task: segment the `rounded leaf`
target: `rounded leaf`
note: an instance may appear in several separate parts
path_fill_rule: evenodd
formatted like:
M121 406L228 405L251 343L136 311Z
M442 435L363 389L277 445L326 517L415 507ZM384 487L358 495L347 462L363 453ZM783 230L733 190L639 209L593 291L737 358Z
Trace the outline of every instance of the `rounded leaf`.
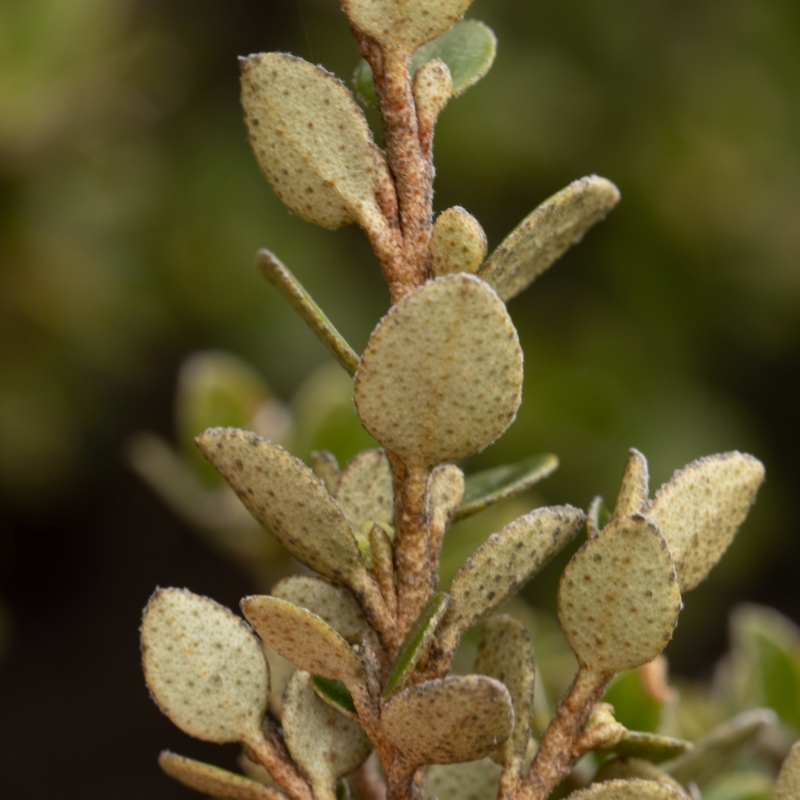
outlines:
M631 448L622 479L613 514L613 520L628 515L639 513L644 513L649 501L649 488L648 463L644 455L634 448Z
M792 748L781 768L774 789L774 800L796 800L800 795L800 742L797 742Z
M475 273L486 256L487 246L486 236L479 222L461 206L455 206L444 211L437 218L434 224L430 246L433 272L438 276L456 273Z
M513 421L521 399L522 373L522 354L517 334L502 302L486 284L472 276L460 274L434 280L408 294L385 316L371 336L356 374L354 400L363 425L386 449L398 455L405 463L428 467L480 451L501 435Z
M357 537L359 537L366 522L392 525L394 517L394 492L392 471L385 453L378 449L361 451L350 461L341 473L333 493L335 500Z
M212 600L181 589L156 589L145 609L141 630L142 659L146 682L154 699L164 713L183 731L196 738L219 743L239 741L249 738L261 739L260 726L266 709L269 689L269 672L259 641L245 622L230 611Z
M566 800L687 800L687 795L670 785L654 781L635 778L636 779L618 779L592 784L587 788L571 793Z
M432 765L425 769L424 784L427 797L435 797L439 800L496 800L502 768L488 757L477 761L447 765Z
M587 541L573 557L562 575L558 596L558 613L560 624L581 666L607 676L649 662L663 650L671 637L682 604L674 567L664 538L654 524L639 514L611 523L595 537Z

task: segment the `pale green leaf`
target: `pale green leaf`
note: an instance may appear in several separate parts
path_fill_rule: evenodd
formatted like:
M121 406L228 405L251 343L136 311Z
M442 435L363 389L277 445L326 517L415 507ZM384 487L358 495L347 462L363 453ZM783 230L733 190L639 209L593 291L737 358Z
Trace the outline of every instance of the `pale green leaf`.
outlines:
M637 513L644 513L649 502L649 487L648 466L646 458L638 450L631 448L624 472L612 517L614 519Z
M587 511L587 520L586 525L588 538L593 538L612 520L612 515L601 496L596 496L593 499Z
M430 245L433 271L436 276L458 273L475 273L486 256L487 248L486 236L479 222L461 206L455 206L442 212L435 220Z
M762 773L737 771L723 776L708 787L703 793L703 800L782 800L778 793L773 794L774 782L772 778ZM797 784L792 793L785 796L785 800L789 798L796 800L800 795L800 784Z
M587 788L571 793L566 800L688 800L686 794L669 785L654 781L635 778L630 779L619 779L592 784Z
M418 124L418 134L423 152L429 152L432 146L433 134L437 118L446 105L451 96L452 88L452 80L448 67L442 60L438 58L428 62L418 69L414 77L412 86Z
M350 524L357 538L363 545L367 542L363 532L366 522L393 525L394 515L394 495L392 471L385 453L378 449L363 451L354 457L342 471L333 493L337 504Z
M620 755L644 759L654 763L667 761L690 752L694 747L692 743L679 739L650 732L634 731L626 731L621 738L610 750Z
M793 747L783 764L780 771L775 785L774 796L774 800L796 800L800 795L800 742L797 742Z
M488 757L479 760L457 764L432 765L426 768L424 778L426 796L435 797L439 800L496 800L502 768Z

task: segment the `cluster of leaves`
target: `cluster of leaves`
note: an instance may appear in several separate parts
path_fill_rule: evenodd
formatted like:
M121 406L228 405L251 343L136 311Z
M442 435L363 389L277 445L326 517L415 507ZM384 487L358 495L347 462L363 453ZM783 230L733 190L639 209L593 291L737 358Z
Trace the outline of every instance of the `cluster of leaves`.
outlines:
M609 181L592 176L571 185L530 214L487 259L483 228L464 208L450 208L432 220L432 144L435 121L450 97L485 73L495 49L492 33L477 23L457 23L470 1L345 0L344 6L366 60L384 125L385 153L374 143L365 118L345 85L319 67L282 53L261 54L242 59L242 94L250 138L260 166L280 198L298 215L328 228L358 222L375 250L394 303L358 357L284 265L268 251L259 252L259 265L354 380L354 402L361 423L382 448L362 451L341 470L330 454L318 453L311 469L275 442L236 428L210 428L196 440L202 454L217 468L253 517L314 574L286 578L265 594L242 599L244 621L211 600L180 589L157 590L146 607L142 628L143 663L148 687L160 707L184 732L207 741L241 743L249 770L267 769L266 783L166 753L160 759L165 771L194 788L222 797L309 800L345 796L406 798L471 794L545 800L585 754L602 750L645 759L605 765L574 800L684 799L697 781L686 763L691 745L667 737L628 730L600 698L616 674L653 663L671 638L685 594L708 575L743 522L764 476L758 460L735 452L700 459L681 470L650 499L646 459L632 450L612 513L596 500L587 514L569 505L534 509L496 532L464 563L445 593L437 588L442 540L451 522L526 488L546 473L539 462L467 479L453 461L483 450L509 427L521 402L522 351L506 305L616 204L620 195ZM541 735L533 740L534 652L524 626L510 616L490 616L575 537L585 523L589 537L564 570L558 593L558 619L579 666L574 680ZM450 674L456 650L467 630L484 623L472 675ZM775 797L784 800L797 794L800 750L794 749L778 777ZM293 665L279 699L274 696L263 644ZM364 68L357 75L360 93L367 97L370 77ZM677 756L670 773L651 763Z

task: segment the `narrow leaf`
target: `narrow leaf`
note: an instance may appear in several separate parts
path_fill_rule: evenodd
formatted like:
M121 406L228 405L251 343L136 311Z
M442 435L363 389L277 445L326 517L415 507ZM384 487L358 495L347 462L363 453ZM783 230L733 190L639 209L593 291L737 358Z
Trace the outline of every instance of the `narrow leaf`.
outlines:
M514 229L489 257L478 272L480 277L494 287L500 297L507 302L525 289L581 238L616 205L620 197L617 187L602 177L589 176L572 183L539 206Z
M357 711L352 696L345 686L341 682L314 675L312 678L312 684L319 697L342 713L354 719L357 719Z
M774 800L796 800L800 795L800 742L797 742L792 748L788 756L783 763L776 782L774 792Z
M649 489L648 466L646 458L638 450L631 448L622 479L613 514L613 520L624 516L639 513L644 513L649 502Z
M612 515L601 496L596 496L593 499L587 511L587 521L586 525L588 538L593 538L612 520Z
M418 132L423 151L429 153L432 146L433 134L437 118L446 105L451 96L452 88L452 80L448 67L442 60L437 58L424 64L415 74L412 86L419 130Z
M394 495L392 471L385 453L378 449L361 451L350 461L342 472L334 490L334 497L337 504L350 524L358 539L362 539L362 532L366 522L392 525L394 520Z
M647 663L661 652L671 637L682 604L674 567L664 537L650 521L638 514L612 523L578 550L562 574L558 596L558 617L567 639L581 666L604 675L609 675Z
M266 279L270 281L309 327L330 353L350 375L354 375L358 365L358 356L306 290L282 262L270 250L260 249L256 257L257 265Z
M479 222L468 212L459 205L443 211L435 220L430 245L433 271L436 276L458 273L475 273L486 256L487 246L486 236Z
M385 448L399 456L406 464L428 467L477 452L499 437L513 420L521 399L522 355L517 334L502 302L487 285L473 277L462 274L436 279L409 293L385 316L371 336L356 374L354 400L363 425Z
M443 765L432 765L425 769L424 780L426 797L435 797L439 800L497 800L499 785L502 768L489 758L484 758L479 760L464 763Z

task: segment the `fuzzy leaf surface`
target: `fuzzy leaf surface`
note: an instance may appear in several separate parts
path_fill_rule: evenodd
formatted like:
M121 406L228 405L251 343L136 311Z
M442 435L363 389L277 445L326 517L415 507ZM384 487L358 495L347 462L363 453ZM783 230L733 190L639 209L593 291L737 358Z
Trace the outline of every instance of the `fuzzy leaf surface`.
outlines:
M796 800L800 795L800 742L797 742L792 748L788 756L784 761L779 773L775 786L774 793L774 800Z
M502 768L488 757L478 760L459 764L439 765L432 765L425 769L424 780L426 796L435 797L439 800L495 800L498 794L499 782Z
M650 661L662 651L671 637L682 604L674 567L664 538L653 523L638 514L612 523L578 550L562 574L558 596L558 617L567 639L581 666L606 675L633 668Z
M618 779L592 784L587 788L571 793L566 800L688 800L687 795L669 785L649 780L635 778L626 780Z
M438 466L433 472L431 478L431 514L434 524L438 523L444 525L452 518L463 498L465 487L464 473L456 466L452 464L446 464Z
M507 302L525 289L581 238L616 205L620 198L619 191L611 182L597 176L589 176L575 181L540 205L519 224L493 252L479 270L478 276L492 285L503 300Z
M218 743L234 742L250 738L260 739L261 721L266 710L269 687L269 672L259 641L243 620L211 599L180 589L156 589L145 608L141 630L142 659L146 682L157 705L179 728L195 738Z
M684 790L681 784L661 769L649 761L642 759L624 756L618 756L605 761L598 770L593 781L600 782L621 779L627 779L636 778L653 781L669 785L682 794Z
M432 232L431 245L432 268L435 275L440 276L462 272L471 274L476 272L486 256L487 248L486 236L479 222L461 206L455 206L444 211L436 218Z
M472 276L460 274L433 280L405 296L381 321L369 339L356 375L354 400L362 424L383 446L408 464L429 467L480 451L501 435L513 420L521 399L522 373L522 354L517 335L503 303L486 284Z
M334 491L334 498L358 539L362 530L367 521L392 525L394 517L394 501L393 478L390 465L384 451L377 449L361 451L346 466L340 476Z
M648 464L645 456L636 449L631 448L624 472L612 517L617 519L623 516L639 513L644 513L649 502L649 487Z
M627 731L619 742L614 745L610 750L624 756L645 759L650 762L657 763L667 761L690 752L695 747L692 743L679 739L654 733L637 731Z
M734 452L702 458L677 471L669 482L661 487L645 513L660 529L666 539L675 562L682 591L687 591L699 584L716 564L730 544L749 511L764 477L764 468L761 462L751 456Z

